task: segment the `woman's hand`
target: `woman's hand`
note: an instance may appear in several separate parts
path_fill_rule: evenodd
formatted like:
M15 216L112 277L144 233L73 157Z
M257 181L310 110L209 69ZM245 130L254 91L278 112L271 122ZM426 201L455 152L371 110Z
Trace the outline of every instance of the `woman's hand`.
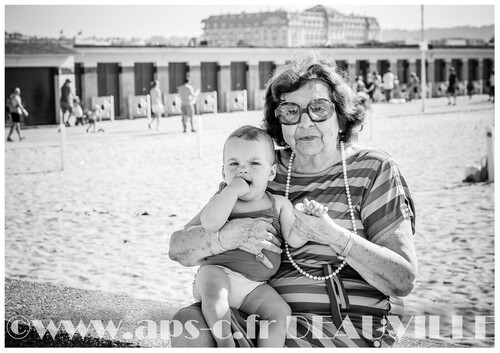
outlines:
M303 204L300 203L296 205L297 209L301 210L307 214L310 215L317 217L321 217L325 215L329 211L327 207L314 200L309 201L306 197Z
M316 210L316 206L309 205L309 201L305 200L305 206L301 203L297 204L294 209L295 219L293 230L301 239L327 245L334 244L337 238L336 235L338 235L343 229L330 218L327 213L321 212L322 216L312 215L305 212L312 207Z
M282 251L280 247L282 242L275 236L278 233L272 224L272 220L268 218L257 218L253 219L247 218L229 220L219 232L219 236L222 246L226 249L240 249L256 255L260 253L263 249L280 254ZM263 264L267 267L272 268L271 262L264 256Z

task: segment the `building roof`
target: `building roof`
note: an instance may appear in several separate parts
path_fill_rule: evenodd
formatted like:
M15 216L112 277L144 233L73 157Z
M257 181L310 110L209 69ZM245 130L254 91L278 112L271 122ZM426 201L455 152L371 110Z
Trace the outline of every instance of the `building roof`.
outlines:
M313 7L305 10L303 11L308 12L322 12L329 17L333 17L336 15L342 14L340 12L332 8L321 5L317 5Z
M227 26L228 25L240 25L242 26L255 25L255 23L270 25L274 24L278 25L287 24L288 22L288 12L281 10L271 12L247 13L243 12L239 14L214 15L202 20L202 23L208 24L225 22ZM278 21L272 21L274 20L280 20Z
M72 48L72 45L64 44L54 40L24 40L20 41L5 41L5 55L21 55L44 54L65 54L70 55L78 53L77 51Z
M334 9L326 6L321 5L317 5L313 7L305 10L303 11L306 12L316 12L323 13L325 17L325 18L330 19L341 16L342 17L361 18L365 19L371 23L376 24L378 25L378 21L375 17L371 17L355 14L345 15Z

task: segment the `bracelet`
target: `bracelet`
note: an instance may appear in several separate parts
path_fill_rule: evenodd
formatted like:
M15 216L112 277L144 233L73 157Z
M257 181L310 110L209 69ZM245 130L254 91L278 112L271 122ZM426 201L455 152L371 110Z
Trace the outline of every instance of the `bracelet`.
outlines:
M337 256L340 260L344 260L348 255L352 247L354 242L354 238L352 233L350 231L349 236L349 238L346 246L342 253L342 254Z
M220 238L220 231L216 231L218 232L216 234L219 246L222 251L225 252L230 251L226 249L222 246L222 244Z

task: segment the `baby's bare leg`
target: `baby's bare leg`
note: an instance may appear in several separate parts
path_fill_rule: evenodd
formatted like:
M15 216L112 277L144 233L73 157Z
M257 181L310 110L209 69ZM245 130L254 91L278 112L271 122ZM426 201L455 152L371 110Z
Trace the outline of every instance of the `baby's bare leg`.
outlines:
M287 330L287 317L291 315L291 309L281 296L268 284L263 284L251 292L245 299L240 308L243 311L249 315L256 314L260 316L257 319L261 321L259 335L257 339L258 347L277 347L281 348L284 346ZM267 324L263 320L267 320Z
M201 267L196 277L195 288L195 296L201 299L201 306L204 317L217 343L218 347L236 347L232 337L230 323L230 309L228 301L228 297L230 285L229 280L225 272L218 266L206 265Z

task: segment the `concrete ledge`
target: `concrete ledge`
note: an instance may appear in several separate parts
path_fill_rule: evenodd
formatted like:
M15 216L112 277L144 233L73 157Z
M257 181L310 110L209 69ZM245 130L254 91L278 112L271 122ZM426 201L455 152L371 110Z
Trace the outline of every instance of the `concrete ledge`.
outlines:
M105 328L110 320L119 327L113 339L108 333L100 339L93 326L84 338L76 334L72 340L62 327L54 340L47 332L41 340L34 326L30 324L29 333L24 339L13 339L6 330L5 335L5 346L10 347L69 347L126 347L170 347L170 342L165 334L161 337L160 326L160 320L170 320L180 306L176 304L134 299L126 295L111 294L98 291L89 291L46 284L6 279L5 286L5 322L18 315L28 319L31 324L31 320L41 320L46 328L51 319L57 326L61 320L70 320L76 328L80 320L87 328L91 320L101 320ZM135 333L138 327L146 327L148 323L139 323L143 320L150 320L156 322L157 326L156 339L128 339L131 333ZM16 332L27 332L27 325L21 324Z
M5 279L5 347L170 347L170 342L168 338L168 326L159 324L163 320L171 320L175 312L179 309L179 305L170 303L135 299L125 295L110 294L98 291L91 291L45 284L9 279ZM81 322L90 329L83 337L78 334L71 336L62 324L54 339L48 332L41 339L31 320L40 320L46 328L51 320L57 325L63 320L70 320L75 327ZM393 347L402 348L465 348L470 346L451 344L437 340L428 340L404 338ZM118 329L112 338L108 333L100 338L94 326L89 326L91 320L100 320L105 328L111 320ZM141 339L139 335L135 335L137 329L143 333L142 327L147 327L149 323L142 320L150 320L149 324L156 323L156 336L153 328L150 327L149 333L157 337ZM16 321L15 332L10 331L12 321ZM23 318L29 319L27 323Z

